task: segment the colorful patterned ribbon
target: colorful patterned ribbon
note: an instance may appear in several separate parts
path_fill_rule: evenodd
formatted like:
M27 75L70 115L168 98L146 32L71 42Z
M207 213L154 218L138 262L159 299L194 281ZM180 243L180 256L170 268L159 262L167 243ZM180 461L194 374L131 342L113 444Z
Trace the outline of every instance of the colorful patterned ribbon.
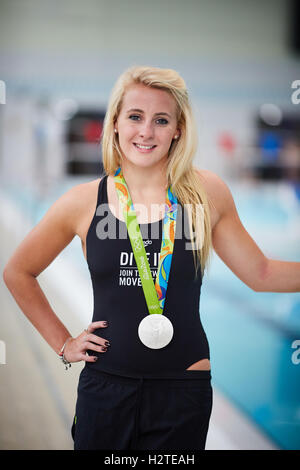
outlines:
M158 313L162 314L163 312L166 295L175 239L177 208L177 199L169 187L166 193L166 206L163 229L162 241L156 280L154 285L143 241L132 200L130 194L120 167L119 167L115 173L114 177L116 190L122 207L127 228L142 284L143 289L149 312L149 314Z

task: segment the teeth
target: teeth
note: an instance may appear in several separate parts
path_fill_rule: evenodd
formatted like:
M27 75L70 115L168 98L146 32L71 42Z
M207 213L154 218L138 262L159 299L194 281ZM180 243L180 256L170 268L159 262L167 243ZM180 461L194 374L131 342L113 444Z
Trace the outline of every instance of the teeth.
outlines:
M139 148L144 149L150 149L154 147L155 146L146 146L138 144L134 144Z

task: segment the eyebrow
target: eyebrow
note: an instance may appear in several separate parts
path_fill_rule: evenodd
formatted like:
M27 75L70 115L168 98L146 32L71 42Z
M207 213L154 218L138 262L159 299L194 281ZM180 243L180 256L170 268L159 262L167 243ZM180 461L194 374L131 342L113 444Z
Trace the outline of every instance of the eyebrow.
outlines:
M144 113L144 111L140 109L134 108L127 110L127 113L134 112ZM155 113L154 116L161 115L165 115L169 117L170 119L171 117L172 116L168 113L164 112L158 112L160 113Z

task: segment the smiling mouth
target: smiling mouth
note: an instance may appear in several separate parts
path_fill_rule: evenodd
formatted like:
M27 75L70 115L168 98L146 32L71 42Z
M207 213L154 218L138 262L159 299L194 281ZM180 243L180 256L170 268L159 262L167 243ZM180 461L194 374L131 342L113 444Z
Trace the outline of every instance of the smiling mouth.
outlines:
M157 146L155 145L145 145L134 143L134 144L137 148L145 150L149 150L154 148Z

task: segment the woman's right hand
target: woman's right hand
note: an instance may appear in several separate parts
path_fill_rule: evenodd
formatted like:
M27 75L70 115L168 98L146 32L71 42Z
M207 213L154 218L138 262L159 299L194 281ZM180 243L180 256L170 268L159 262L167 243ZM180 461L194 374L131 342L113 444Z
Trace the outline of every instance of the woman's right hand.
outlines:
M107 348L110 344L108 340L105 339L93 334L94 330L101 328L105 328L109 325L104 321L98 321L90 324L87 329L83 331L80 335L75 338L70 338L67 342L65 346L64 353L64 358L70 363L74 362L78 362L82 360L88 362L94 362L99 358L96 356L88 355L87 352L88 351L106 352Z

